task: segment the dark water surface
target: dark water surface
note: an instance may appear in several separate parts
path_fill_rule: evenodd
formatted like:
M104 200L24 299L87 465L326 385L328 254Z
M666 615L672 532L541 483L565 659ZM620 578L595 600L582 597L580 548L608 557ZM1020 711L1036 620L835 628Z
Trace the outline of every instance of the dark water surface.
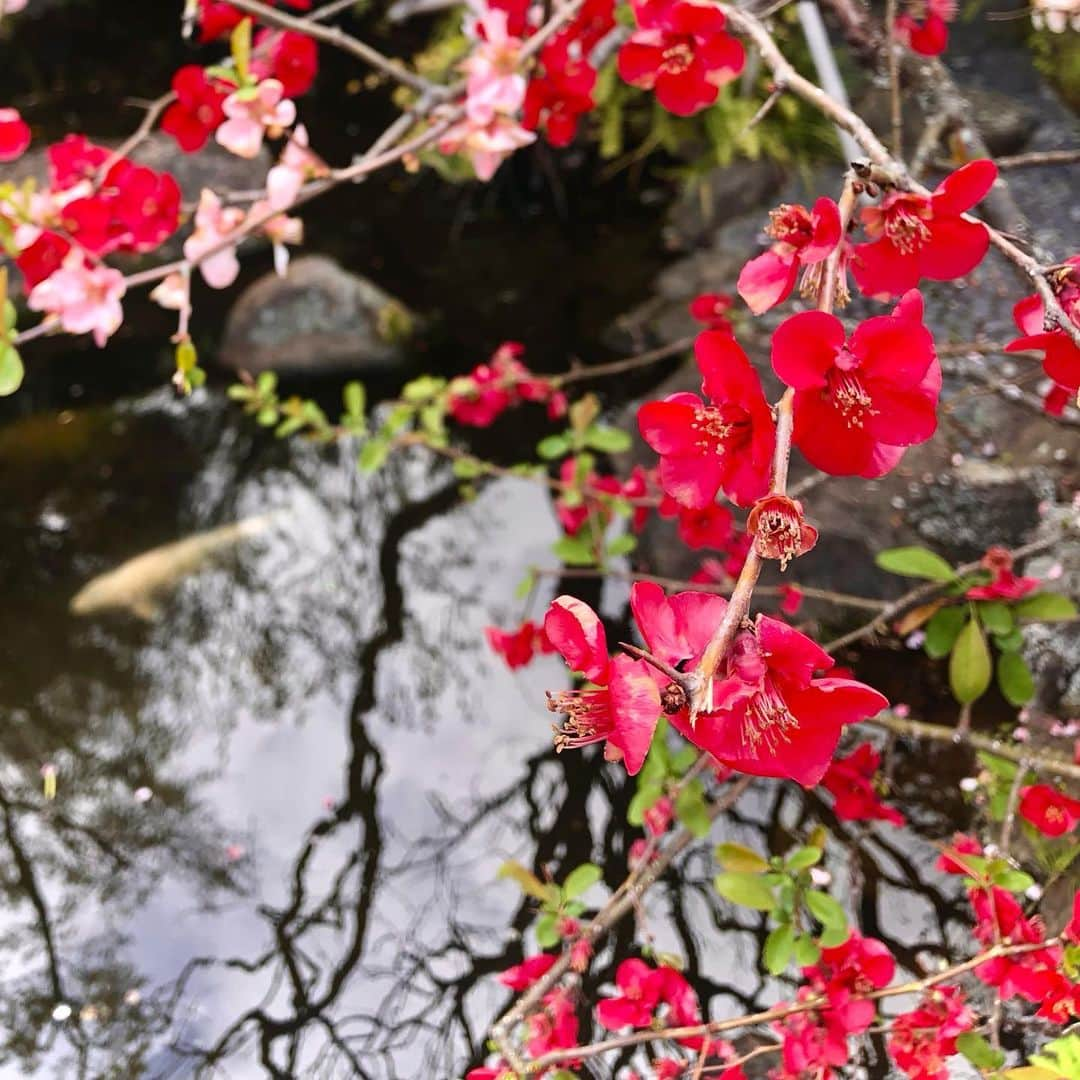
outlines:
M547 657L513 676L486 652L481 628L523 616L512 590L530 564L547 564L557 531L545 493L525 482L498 481L465 504L448 472L422 456L397 458L373 479L357 474L350 449L274 443L213 391L179 403L166 388L168 322L132 297L129 326L104 354L70 341L28 349L29 383L0 416L0 891L0 1075L56 1077L352 1077L449 1080L483 1057L485 1029L509 998L490 976L521 957L530 908L496 870L509 857L559 877L590 857L604 865L607 889L626 875L628 784L590 754L553 755L542 690L564 684L562 663ZM515 162L490 190L387 177L333 197L307 214L310 245L375 278L431 321L431 365L447 372L469 369L505 336L523 340L537 369L563 369L568 355L598 356L604 326L643 299L662 261L658 208L623 182L591 190L587 172L556 193L534 160ZM948 952L964 905L930 873L936 839L966 819L952 782L971 766L960 751L897 749L893 782L916 827L908 833L836 822L818 795L762 782L720 826L723 837L779 851L820 819L835 833L828 865L870 932L883 936L908 968ZM124 95L156 96L186 53L175 32L179 3L74 4L26 24L13 43L1 100L21 107L43 138L82 126L92 135L124 135L137 119L118 106ZM709 851L696 852L647 901L656 947L679 953L714 1017L767 1003L793 991L755 968L765 925L715 897ZM119 614L74 619L67 602L86 580L149 548L223 523L274 511L271 529L179 585L156 622ZM386 102L336 93L351 69L325 55L323 109L306 107L315 146L344 157L377 132ZM526 452L540 426L515 419L497 433L508 461ZM196 328L210 357L224 299L207 295ZM597 960L592 990L633 943L627 924ZM48 761L58 768L58 797L45 801L39 770ZM606 610L619 617L626 594L605 589ZM914 696L890 660L897 696Z

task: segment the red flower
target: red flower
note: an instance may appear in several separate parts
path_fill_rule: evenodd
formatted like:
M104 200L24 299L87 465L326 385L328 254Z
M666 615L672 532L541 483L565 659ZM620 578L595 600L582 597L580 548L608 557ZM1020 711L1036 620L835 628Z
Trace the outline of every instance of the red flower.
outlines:
M781 596L780 611L784 614L790 616L797 614L801 607L805 596L798 586L783 584L779 587Z
M936 407L942 379L931 335L922 322L922 298L915 290L906 294L892 316L879 316L864 321L847 341L843 324L833 315L815 310L792 315L777 328L772 339L772 365L779 379L796 390L794 402L794 442L813 466L834 475L859 475L871 479L885 474L901 459L905 447L931 438L937 426Z
M554 648L548 640L542 627L527 619L514 631L505 631L493 626L484 627L484 633L489 645L494 652L503 657L508 667L512 670L528 665L532 660L536 652L545 653L553 652Z
M597 79L597 72L583 60L572 55L570 48L572 42L563 34L543 48L540 57L542 74L531 79L528 85L523 107L522 124L528 130L544 130L548 141L553 147L564 147L571 143L576 133L580 117L593 109L595 105L592 95Z
M207 78L203 69L197 65L186 65L177 70L172 79L172 88L177 98L167 109L161 120L161 129L174 137L182 151L186 153L200 150L225 119L222 104L227 95L218 83Z
M1021 789L1018 809L1021 816L1038 830L1047 836L1058 837L1073 831L1080 822L1080 801L1071 798L1049 785L1039 784L1025 787Z
M544 1010L531 1015L528 1020L529 1036L526 1046L530 1055L536 1057L552 1051L571 1048L578 1044L578 1020L575 1007L568 991L564 989L555 989L543 998Z
M794 287L801 267L819 263L828 258L841 239L842 231L838 207L830 198L822 197L817 200L812 212L798 204L784 204L770 212L770 222L765 231L776 241L769 250L751 260L743 267L738 280L738 291L753 313L758 316L789 297Z
M247 16L222 0L199 0L200 43L204 44L230 33ZM282 0L286 5L296 10L306 11L311 9L312 0Z
M541 978L555 964L557 957L553 954L542 953L526 959L520 964L506 969L498 975L498 981L512 990L520 992L526 990Z
M882 804L874 787L873 781L880 765L880 755L871 743L862 743L848 756L834 760L822 779L822 786L835 797L834 812L840 820L885 820L899 827L905 823L904 815L897 810Z
M678 519L677 529L680 540L693 550L708 548L722 551L730 541L733 534L733 517L730 510L714 502L705 507L698 509L684 507L665 497L670 509ZM665 514L663 505L661 511L662 516L672 516L672 512Z
M457 422L471 426L487 427L509 407L523 401L547 403L549 417L562 416L566 410L566 398L548 379L532 374L519 358L524 352L524 346L517 342L504 342L496 349L488 363L477 365L469 375L456 378L451 382L447 399L447 411Z
M801 504L783 494L769 494L755 503L747 518L747 532L753 535L753 546L761 558L779 559L784 570L791 559L806 553L814 547L818 538L818 530L803 519Z
M957 11L955 0L923 0L921 18L909 12L902 13L895 19L894 30L896 37L913 51L923 56L937 56L946 49L948 38L948 23L955 19Z
M545 617L544 629L549 639L570 667L595 684L597 688L547 694L549 710L566 714L567 722L555 735L556 750L604 741L606 760L623 760L629 775L636 775L644 763L661 710L659 692L647 664L622 655L609 660L604 629L595 613L583 602L568 596L560 596L552 602Z
M621 962L616 971L615 982L620 995L599 1001L596 1010L598 1023L611 1030L617 1030L624 1027L650 1027L654 1012L660 1000L661 986L654 969L640 959L631 958Z
M49 277L60 268L66 254L71 248L70 242L56 233L47 230L41 232L37 239L17 256L16 263L23 275L27 294L39 283Z
M1037 293L1016 303L1013 311L1014 321L1023 336L1009 343L1005 351L1043 350L1044 354L1043 364L1047 375L1060 385L1074 391L1080 388L1080 350L1062 328L1047 329L1044 324L1045 316L1044 305ZM1074 325L1080 327L1080 254L1067 260L1053 275L1051 283L1061 307Z
M19 112L13 108L0 108L0 162L8 162L13 161L20 157L29 146L31 139L31 133L28 125L23 121Z
M256 57L252 71L260 78L275 78L283 84L283 96L290 98L301 96L309 91L318 73L319 66L317 43L305 34L292 31L267 30L260 31L255 37L253 47Z
M668 796L663 796L643 813L643 822L646 832L655 837L664 835L673 820L674 806L672 801Z
M988 549L981 560L981 565L992 573L993 577L990 583L970 588L965 594L966 598L989 600L997 599L1012 600L1020 599L1038 587L1041 579L1030 577L1017 577L1013 572L1014 561L1011 553L1003 547L996 546Z
M712 710L697 718L692 741L735 770L754 775L792 778L808 788L820 782L829 765L844 724L858 722L888 706L885 696L858 681L828 677L814 678L813 671L830 669L833 660L808 638L779 620L759 614L750 628L739 631L714 681Z
M1043 409L1049 416L1061 417L1064 413L1066 407L1071 401L1074 395L1070 389L1055 382L1047 391L1043 400ZM1078 378L1080 378L1080 368L1078 368Z
M676 393L661 401L648 402L638 410L638 424L645 442L661 456L660 477L663 490L688 508L704 508L713 502L720 488L738 505L748 505L767 491L775 438L775 425L755 370L733 337L720 331L704 331L695 341L695 353L709 405L692 393Z
M661 105L675 115L690 116L716 101L719 88L739 75L745 63L744 46L725 31L725 17L717 8L684 0L666 3L661 0L637 0L633 5L639 28L620 49L617 62L620 76L631 85L654 90Z
M1072 913L1071 919L1062 932L1063 937L1074 944L1080 944L1080 889L1074 895Z
M989 237L984 224L965 220L961 217L985 196L998 176L994 162L984 159L968 163L944 179L930 197L897 191L886 194L879 205L862 210L863 225L874 242L855 246L851 270L863 294L878 297L897 296L916 286L922 277L945 282L966 275L981 261L989 246Z
M156 248L178 229L181 193L174 178L168 173L158 173L149 168L134 165L126 159L122 159L109 170L102 187L111 193L109 208L123 235L123 245L137 252L147 252Z
M60 213L60 227L86 251L99 255L115 250L122 238L122 231L116 227L110 200L97 194L73 200L65 205Z
M895 1063L913 1080L945 1080L949 1075L945 1060L957 1052L956 1043L957 1037L974 1026L975 1014L967 1007L963 993L959 987L939 986L927 992L917 1008L894 1017L889 1035L888 1050Z
M726 316L732 307L734 302L731 296L726 293L703 293L694 298L689 305L689 312L692 318L711 329L731 331L731 326Z
M977 876L976 872L971 864L966 860L965 856L983 857L983 848L979 841L973 837L960 833L955 833L951 846L943 850L935 865L937 869L947 873L968 876Z
M57 191L66 190L83 180L93 180L100 168L110 157L109 150L91 143L83 135L69 134L60 142L52 145L47 149L50 171L50 186Z

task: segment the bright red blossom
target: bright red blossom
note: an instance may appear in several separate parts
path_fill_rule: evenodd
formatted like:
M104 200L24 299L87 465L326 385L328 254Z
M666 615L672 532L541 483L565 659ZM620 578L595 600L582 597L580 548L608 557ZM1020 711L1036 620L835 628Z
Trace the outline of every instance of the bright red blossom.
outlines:
M664 1024L669 1027L688 1026L700 1023L701 1019L697 996L683 975L673 968L665 966L653 968L640 959L632 958L622 962L616 972L617 996L603 999L597 1006L597 1018L600 1024L612 1030L628 1027L645 1028L651 1025L657 1010L664 1009ZM684 1045L695 1048L701 1045L701 1039L678 1040Z
M22 118L18 110L11 108L0 108L0 162L8 162L13 161L20 157L30 145L31 139L31 133L29 127Z
M260 79L273 78L282 83L284 97L291 98L301 96L309 91L318 73L318 49L315 41L307 35L293 31L261 30L255 37L253 44L255 56L252 66L253 73Z
M871 743L862 743L850 755L833 761L822 779L822 786L835 797L834 812L840 820L883 820L900 827L905 823L904 815L899 811L882 803L874 786L874 778L880 766L880 755Z
M814 547L818 538L818 530L804 520L800 503L782 494L769 494L755 503L747 518L747 532L753 535L753 547L761 557L781 560L781 569L785 569L790 559L803 555Z
M537 1057L552 1051L571 1048L578 1045L578 1020L576 1010L569 991L559 988L548 993L543 999L544 1009L533 1014L528 1018L529 1037L526 1044L530 1056Z
M1047 375L1059 385L1073 391L1080 389L1080 349L1061 327L1046 328L1044 303L1037 293L1017 302L1013 312L1015 322L1022 336L1006 345L1006 351L1040 350L1044 352L1043 364ZM1074 326L1080 327L1080 254L1067 259L1049 278L1060 305Z
M942 986L929 991L915 1009L897 1016L892 1023L889 1037L888 1050L893 1060L913 1080L946 1080L949 1074L945 1060L957 1052L956 1043L957 1037L974 1026L976 1016L966 1004L962 990L958 987Z
M638 425L645 442L660 455L660 481L665 492L684 506L701 509L710 505L721 488L736 505L748 505L767 491L775 439L775 424L756 371L733 337L721 331L704 331L695 341L695 353L708 403L691 393L676 393L663 400L645 403L638 411Z
M632 85L655 91L658 100L665 109L680 116L689 116L716 101L719 88L739 75L745 63L745 52L740 42L725 31L726 19L716 7L683 0L638 0L632 6L639 27L618 52L618 70L621 77Z
M528 665L538 652L542 654L554 652L554 648L547 638L542 627L529 620L525 620L516 630L505 631L493 626L485 627L484 632L489 645L494 652L503 657L508 667L512 670Z
M991 160L977 160L963 166L944 179L929 197L896 190L886 194L879 205L862 210L863 226L873 242L854 246L852 272L859 287L865 295L883 298L898 296L915 287L922 277L943 282L967 275L981 261L989 245L989 236L983 223L964 220L963 215L984 198L997 177L997 169Z
M83 180L94 180L99 169L110 157L109 149L90 143L83 135L69 134L61 142L53 144L47 150L50 174L50 186L57 191L67 190Z
M955 19L957 12L956 0L916 0L909 11L899 14L894 24L894 32L897 38L913 51L923 56L938 56L946 49L948 40L948 23Z
M172 88L177 100L168 107L162 118L161 129L174 137L181 150L188 153L200 150L224 120L223 103L228 93L222 85L207 77L204 70L199 65L185 65L176 72L172 80Z
M664 496L658 509L659 516L666 518L677 517L677 532L683 543L693 550L705 548L723 551L732 540L734 528L733 516L730 510L716 503L698 509L688 508L677 503L669 496Z
M714 329L731 331L731 325L726 316L733 306L734 302L732 297L726 293L703 293L694 298L689 305L689 312L692 318L704 324L710 329Z
M1059 837L1072 832L1080 821L1080 800L1073 799L1049 785L1039 784L1021 788L1018 809L1019 814L1043 834L1052 837Z
M811 211L798 204L784 204L770 212L770 222L765 231L775 240L769 250L751 260L743 267L738 280L738 292L756 316L788 298L793 290L801 268L815 265L827 259L841 239L842 231L838 206L830 198L823 197L818 199ZM812 281L807 283L815 293L817 287Z
M988 584L975 586L967 590L965 596L970 599L995 600L993 599L1018 600L1040 586L1040 579L1031 577L1017 577L1013 571L1014 560L1011 553L998 545L987 550L981 561L982 566L994 576Z
M468 375L454 379L450 384L447 405L448 412L458 423L479 427L489 426L508 408L523 401L546 403L550 418L562 416L566 410L566 397L549 380L533 374L519 359L524 353L524 346L517 342L505 342L496 349L488 363L479 365Z
M179 222L181 192L174 178L169 173L157 173L152 169L134 165L126 159L122 159L108 171L101 190L110 194L110 212L122 236L121 245L137 252L147 252L156 248L177 230Z
M542 953L526 959L520 964L507 969L498 975L498 981L512 990L520 992L526 990L542 977L553 966L557 958L555 954Z
M885 474L897 464L907 446L928 440L937 428L936 406L941 385L941 373L930 333L922 323L922 297L914 289L904 296L892 315L869 318L847 339L843 324L832 314L814 310L793 315L778 327L772 338L772 366L778 377L794 390L794 443L814 466L833 475L859 475L871 479Z
M523 126L529 130L543 130L551 146L564 147L571 143L576 133L580 117L596 107L592 96L598 73L577 55L581 46L561 36L543 48L540 54L541 75L532 77L527 87L522 116Z

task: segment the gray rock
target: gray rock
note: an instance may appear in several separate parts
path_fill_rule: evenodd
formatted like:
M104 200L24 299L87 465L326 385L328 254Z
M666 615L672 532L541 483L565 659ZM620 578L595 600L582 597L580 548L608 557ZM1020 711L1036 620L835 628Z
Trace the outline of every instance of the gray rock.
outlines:
M228 368L253 372L273 370L283 373L318 373L346 368L375 369L391 367L401 361L403 341L411 334L413 319L404 306L364 278L347 272L327 257L311 256L294 260L284 278L272 273L260 278L239 297L229 314L219 361Z

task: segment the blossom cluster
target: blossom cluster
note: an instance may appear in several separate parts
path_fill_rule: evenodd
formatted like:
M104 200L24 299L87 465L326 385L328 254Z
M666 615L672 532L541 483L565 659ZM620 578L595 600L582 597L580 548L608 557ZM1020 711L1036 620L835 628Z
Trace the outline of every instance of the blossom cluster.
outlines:
M524 346L517 342L503 342L487 362L476 366L468 375L456 378L450 383L447 407L448 414L457 422L468 426L488 427L508 408L524 402L545 403L550 419L566 414L567 398L550 380L531 372L520 359L524 354Z

